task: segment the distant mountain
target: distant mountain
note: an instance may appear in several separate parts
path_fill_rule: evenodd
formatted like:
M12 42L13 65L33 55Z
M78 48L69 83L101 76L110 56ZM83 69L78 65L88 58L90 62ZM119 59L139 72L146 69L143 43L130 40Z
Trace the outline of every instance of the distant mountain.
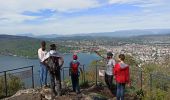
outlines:
M23 33L23 34L19 34L18 36L27 36L27 37L35 37L35 35L33 33ZM16 35L17 35L17 34Z
M63 37L64 35L51 34L47 35L49 34L45 35L35 35L31 33L27 33L23 34L18 34L15 36L23 36L35 38L50 38Z
M23 36L9 35L0 35L0 41L5 40L38 40L36 39L31 37Z
M155 43L170 43L170 33L166 33L168 34L162 34L148 35L143 35L139 36L131 37L132 39L140 41L138 40L140 40L146 43L150 43L148 42Z
M170 35L170 29L146 29L142 30L125 30L112 32L108 32L96 33L91 33L86 35L93 36L101 36L116 37L130 37L134 36L147 35L151 35L164 34L168 34L169 33Z
M41 35L34 35L30 33L24 34L19 35L21 36L25 36L37 38L49 38L47 39L51 38L66 37L71 37L80 36L84 37L85 35L85 37L89 36L96 37L104 37L102 36L107 37L130 37L135 36L146 35L150 35L165 34L170 34L170 29L137 29L139 30L135 29L137 30L125 30L110 32L106 32L90 33L84 33L80 34L66 35L53 34Z
M63 37L64 35L51 34L47 35L43 35L33 36L36 38L54 38L59 37Z

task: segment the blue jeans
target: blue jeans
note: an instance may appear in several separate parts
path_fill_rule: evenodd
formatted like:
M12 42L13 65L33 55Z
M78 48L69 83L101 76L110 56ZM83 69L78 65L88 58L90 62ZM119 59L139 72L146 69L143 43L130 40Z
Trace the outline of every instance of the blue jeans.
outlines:
M125 83L117 83L117 95L116 93L117 100L124 100L124 96L125 88Z
M40 62L40 82L41 86L46 85L47 85L47 77L48 71L46 67L43 63Z

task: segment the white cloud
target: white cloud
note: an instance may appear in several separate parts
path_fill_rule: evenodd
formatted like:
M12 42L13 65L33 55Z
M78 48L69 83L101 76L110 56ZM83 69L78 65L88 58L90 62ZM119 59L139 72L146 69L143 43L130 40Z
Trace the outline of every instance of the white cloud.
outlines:
M62 18L62 16L58 16L57 14L45 20L44 23L40 24L29 24L23 23L23 21L28 20L34 20L38 18L35 16L30 16L22 15L21 13L25 11L29 11L36 12L39 10L44 9L49 9L61 12L67 12L80 11L86 9L101 7L102 7L102 3L101 5L97 0L0 0L0 34L7 34L5 33L11 34L24 33L45 34L50 34L54 33L61 34L69 34L82 33L101 32L112 31L126 29L130 29L153 28L170 28L170 13L167 13L170 9L167 2L163 2L168 0L132 0L109 0L108 4L104 3L106 5L105 6L113 4L128 4L133 5L139 7L141 7L143 11L141 12L133 13L122 15L101 15L87 15L72 17L68 18L67 16L63 16L67 18Z
M59 11L64 11L77 10L90 8L94 7L98 5L98 2L95 0L1 0L0 7L2 12L3 10L8 11L16 12L31 11L36 11L42 9L51 9Z
M160 6L169 5L169 0L109 0L109 4L133 4L133 5L145 8L150 7L155 7Z
M24 11L28 11L37 12L39 10L45 9L49 9L61 12L65 12L76 11L78 10L92 8L98 6L98 2L95 0L0 0L0 18L6 18L10 20L8 21L14 22L18 21L20 22L24 20L28 20L31 18L27 16L21 15ZM34 18L36 18L35 16Z
M6 33L15 34L12 32L19 33L34 33L38 35L41 34L69 34L82 33L101 32L106 32L118 30L127 29L135 29L154 28L170 28L169 26L170 22L167 21L170 20L170 15L163 14L163 16L161 13L161 17L154 17L156 16L160 16L160 14L149 14L142 17L141 16L143 15L137 15L119 16L109 16L105 15L99 16L84 16L80 17L72 18L65 20L51 19L51 21L50 22L39 25L29 25L21 24L14 27L12 25L7 27L0 27L1 32Z
M118 3L119 4L128 3L132 3L140 1L141 0L109 0L109 3L112 4Z

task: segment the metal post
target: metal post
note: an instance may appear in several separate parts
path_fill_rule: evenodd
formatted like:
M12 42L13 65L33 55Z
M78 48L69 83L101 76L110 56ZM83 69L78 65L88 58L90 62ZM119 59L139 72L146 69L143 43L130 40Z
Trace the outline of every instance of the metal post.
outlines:
M83 67L83 81L85 84L85 73L84 64Z
M150 74L150 90L151 94L150 99L152 100L152 74Z
M140 74L141 82L141 89L142 91L143 82L143 78L142 69L141 72L141 76Z
M32 70L32 88L34 88L34 73L33 66L31 66Z
M98 82L97 77L97 60L96 63L96 83L95 81L97 87L97 80Z
M8 95L8 91L7 82L7 78L6 71L4 71L5 84L5 92L6 98Z
M150 74L150 91L152 91L152 74Z
M64 76L64 67L63 70L63 82L65 77Z

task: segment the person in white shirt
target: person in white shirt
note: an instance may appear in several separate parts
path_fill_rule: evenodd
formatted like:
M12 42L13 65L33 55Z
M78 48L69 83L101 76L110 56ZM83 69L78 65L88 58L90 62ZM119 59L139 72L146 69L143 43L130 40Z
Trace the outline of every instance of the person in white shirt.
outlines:
M47 67L43 64L43 60L47 52L46 49L46 43L47 42L43 41L41 43L41 48L38 49L38 56L40 63L40 82L41 86L47 86L47 76L48 72Z
M108 88L110 88L108 89L112 91L112 87L113 83L112 85L113 81L113 68L115 64L115 60L112 58L113 56L112 52L108 52L107 55L107 62L105 74L105 81L107 85Z

